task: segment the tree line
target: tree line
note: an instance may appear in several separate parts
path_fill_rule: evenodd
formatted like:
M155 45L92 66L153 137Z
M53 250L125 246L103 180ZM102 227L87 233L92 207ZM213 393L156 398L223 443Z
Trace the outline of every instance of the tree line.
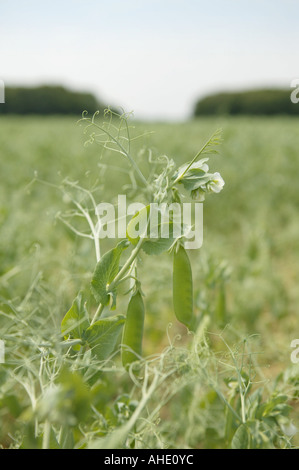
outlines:
M297 104L291 100L291 89L286 90L282 89L262 89L239 92L233 92L219 93L207 96L197 101L194 110L194 116L211 115L263 115L267 116L276 115L299 115L299 103Z
M5 103L0 105L0 114L32 114L43 115L54 114L77 115L86 109L89 113L93 113L98 110L102 112L107 106L98 100L92 93L73 91L61 86L46 86L29 87L5 87ZM194 107L193 113L193 117L209 115L264 115L268 116L273 115L299 115L299 103L297 104L291 100L291 89L286 90L280 89L261 89L238 92L226 92L213 94L205 97L197 101Z
M0 114L21 114L19 115L32 114L42 115L55 114L76 115L80 114L85 110L92 113L98 110L103 111L105 107L101 102L100 103L92 93L72 91L62 86L40 86L36 87L5 87L5 103L0 105Z

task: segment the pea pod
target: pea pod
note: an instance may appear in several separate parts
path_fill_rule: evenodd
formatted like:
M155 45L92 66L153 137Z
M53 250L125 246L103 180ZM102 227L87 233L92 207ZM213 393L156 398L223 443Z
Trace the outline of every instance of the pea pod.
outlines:
M192 273L190 261L187 253L184 247L180 245L177 251L174 252L173 265L173 301L174 311L177 319L190 329L193 323L193 294Z
M132 296L129 302L128 306L126 319L123 332L122 343L122 362L125 367L139 358L137 357L142 355L142 345L144 322L144 305L141 292L140 292L139 288Z

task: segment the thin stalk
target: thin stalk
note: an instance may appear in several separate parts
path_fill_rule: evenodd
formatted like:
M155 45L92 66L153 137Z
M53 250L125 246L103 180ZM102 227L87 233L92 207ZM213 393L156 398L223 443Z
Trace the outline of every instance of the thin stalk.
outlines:
M100 317L104 309L104 305L100 303L92 319L91 324L92 325L94 324L98 317Z
M135 170L141 180L146 187L148 186L148 183L138 166L135 161L118 140L108 131L97 124L93 121L92 120L92 124L107 135L120 149L124 156L126 156Z
M77 345L81 345L82 344L82 340L80 339L73 339L69 340L66 340L62 342L58 343L62 346L66 346L69 347Z
M46 420L44 426L43 440L42 445L42 449L49 449L50 445L50 441L51 427L49 420Z
M75 201L74 202L75 204L85 217L90 227L92 233L92 237L94 241L96 255L96 259L97 263L99 261L101 257L100 253L99 238L94 225L89 214L81 205L81 204Z

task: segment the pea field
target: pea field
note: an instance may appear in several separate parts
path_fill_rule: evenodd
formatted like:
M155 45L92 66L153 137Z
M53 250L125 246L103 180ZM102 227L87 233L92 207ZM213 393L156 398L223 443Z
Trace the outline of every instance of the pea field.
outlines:
M298 119L289 117L258 118L238 117L199 118L181 123L139 123L129 116L112 118L108 123L97 115L96 121L71 117L27 117L7 116L0 119L1 184L0 189L0 339L6 354L0 368L0 446L4 448L39 449L212 449L299 448L299 357L291 343L299 337L299 218L299 144ZM186 190L195 173L205 177L207 163L210 171L226 184L206 195L203 205L203 245L198 250L184 250L184 239L172 240L173 244L155 243L124 237L96 241L93 231L96 221L95 206L103 201L116 205L118 194L126 195L129 202L149 203L153 200L192 200Z

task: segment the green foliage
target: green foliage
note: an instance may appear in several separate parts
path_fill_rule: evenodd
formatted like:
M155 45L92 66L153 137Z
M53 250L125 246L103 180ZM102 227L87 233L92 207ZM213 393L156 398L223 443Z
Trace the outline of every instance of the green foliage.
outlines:
M239 92L231 92L214 94L201 99L195 104L194 116L211 115L269 115L291 115L298 116L299 112L299 107L292 103L291 98L291 90L273 89L266 89L262 90L255 90Z
M16 114L25 115L29 114L46 115L54 114L55 115L63 114L70 115L79 115L83 109L89 109L92 113L99 109L104 110L104 106L90 93L72 91L60 86L41 86L28 88L6 87L5 92L5 103L0 106L0 114Z
M173 235L173 223L171 219L167 222L162 221L160 212L158 215L158 223L154 226L150 226L148 224L144 233L142 245L142 250L148 255L159 255L166 251L168 251L174 243L175 239ZM140 236L133 238L128 234L142 223L142 219L148 217L149 221L151 216L151 209L150 204L143 209L137 212L132 218L128 224L127 229L127 237L130 242L135 246L137 245L140 239ZM150 229L156 230L157 234L157 238L150 237ZM162 230L168 229L169 237L162 237Z
M80 292L73 302L72 306L66 314L62 321L61 326L61 331L66 340L70 336L71 338L78 339L82 339L85 331L89 327L88 314L85 303L82 298L82 292Z
M231 447L233 449L248 449L249 439L249 430L246 424L241 424L237 429L232 440Z
M92 353L95 354L96 358L101 361L106 359L110 356L114 349L123 326L126 318L122 315L117 315L112 317L102 319L97 321L87 328L84 336L87 343L92 350Z
M126 249L128 245L128 241L123 239L116 247L104 254L102 258L98 262L95 269L91 282L91 288L97 302L107 305L111 296L113 299L113 307L115 304L116 293L115 289L110 290L110 285L116 276L119 270L119 266L120 258L124 249Z

